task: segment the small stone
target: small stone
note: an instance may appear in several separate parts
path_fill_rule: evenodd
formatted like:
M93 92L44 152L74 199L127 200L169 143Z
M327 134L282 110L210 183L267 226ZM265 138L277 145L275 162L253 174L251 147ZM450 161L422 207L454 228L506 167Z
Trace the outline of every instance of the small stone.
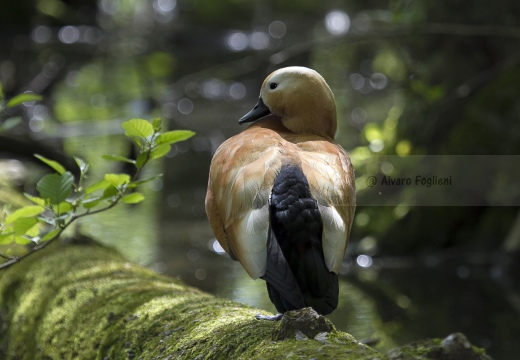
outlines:
M328 339L328 333L326 332L321 332L317 334L314 338L315 340L320 341L327 341Z
M458 351L464 349L470 349L471 345L467 338L462 334L460 333L453 333L455 334L451 334L444 339L442 341L441 346L447 350L450 351Z
M324 333L328 333L334 331L335 329L331 322L327 319L319 314L311 308L305 308L298 310L290 311L285 313L280 321L279 325L273 330L273 340L280 340L294 338L298 331L310 339L314 339L317 334Z
M301 341L305 341L309 339L300 331L298 329L295 334L295 336L296 340Z

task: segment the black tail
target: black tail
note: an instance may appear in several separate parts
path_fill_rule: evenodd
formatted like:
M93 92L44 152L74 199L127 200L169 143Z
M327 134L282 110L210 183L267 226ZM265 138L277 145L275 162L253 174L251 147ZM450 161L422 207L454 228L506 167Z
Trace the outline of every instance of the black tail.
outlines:
M313 307L318 313L327 314L333 311L337 307L338 299L338 278L336 274L329 272L325 264L322 245L322 221L316 200L312 197L307 179L299 167L292 165L284 165L276 178L272 190L270 202L270 228L268 241L266 274L262 277L267 283L268 292L271 300L280 313L309 306Z

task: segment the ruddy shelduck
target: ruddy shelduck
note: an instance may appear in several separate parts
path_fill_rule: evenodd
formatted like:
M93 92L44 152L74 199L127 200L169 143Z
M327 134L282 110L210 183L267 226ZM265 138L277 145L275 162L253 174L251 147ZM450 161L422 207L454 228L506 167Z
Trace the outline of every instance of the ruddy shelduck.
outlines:
M355 182L353 166L345 150L334 141L337 124L335 99L331 90L322 76L315 71L304 67L286 67L273 72L263 82L258 102L253 109L239 120L239 124L255 122L244 131L226 141L217 149L211 162L206 200L206 210L211 227L218 241L232 259L238 260L253 279L261 278L266 281L269 296L279 313L311 306L320 314L330 314L338 305L338 274L346 249L355 210ZM271 319L280 319L279 315Z

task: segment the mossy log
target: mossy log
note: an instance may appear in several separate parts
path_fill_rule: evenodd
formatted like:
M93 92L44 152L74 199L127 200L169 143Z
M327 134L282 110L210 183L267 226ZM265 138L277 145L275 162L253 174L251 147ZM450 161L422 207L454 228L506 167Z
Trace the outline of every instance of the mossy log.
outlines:
M303 358L324 359L391 359L358 342L349 334L335 330L330 322L307 309L287 315L279 322L256 320L255 315L263 311L231 301L219 298L190 287L178 281L129 262L115 251L90 241L54 243L0 273L0 358L13 359L257 359Z

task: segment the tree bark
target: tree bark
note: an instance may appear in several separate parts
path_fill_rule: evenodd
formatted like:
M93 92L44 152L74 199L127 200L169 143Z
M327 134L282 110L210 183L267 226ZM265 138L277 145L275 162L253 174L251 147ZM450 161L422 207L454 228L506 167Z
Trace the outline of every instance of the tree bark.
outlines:
M391 355L384 355L357 341L349 334L335 330L329 320L318 316L309 309L293 312L278 322L255 320L255 314L265 312L229 300L221 299L188 286L177 280L161 275L129 262L113 250L88 240L63 243L56 242L14 265L0 272L0 358L13 359L266 359L296 358L333 359L392 359ZM399 351L394 359L415 359Z

